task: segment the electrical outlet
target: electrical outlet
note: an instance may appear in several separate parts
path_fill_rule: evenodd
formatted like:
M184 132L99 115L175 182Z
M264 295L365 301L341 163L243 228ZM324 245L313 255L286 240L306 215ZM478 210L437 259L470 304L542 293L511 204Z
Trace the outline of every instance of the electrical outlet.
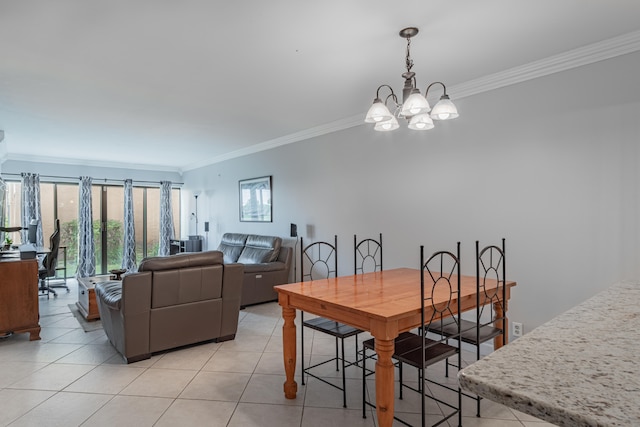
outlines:
M514 338L521 337L523 334L523 324L519 322L512 322L512 334Z

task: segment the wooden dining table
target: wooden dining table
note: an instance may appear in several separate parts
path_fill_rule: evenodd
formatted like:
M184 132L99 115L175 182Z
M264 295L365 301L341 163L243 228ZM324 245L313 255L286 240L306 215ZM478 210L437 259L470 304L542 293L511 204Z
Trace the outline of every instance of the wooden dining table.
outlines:
M297 384L294 378L296 362L296 309L347 324L371 333L374 337L377 360L375 369L376 409L380 427L388 427L392 425L394 413L394 365L392 359L394 352L394 340L400 333L418 327L421 321L420 269L400 268L377 272L323 279L275 286L284 321L283 330L283 355L286 378L283 391L287 399L296 399ZM476 276L461 276L461 312L474 309L476 305ZM505 304L493 304L499 318L506 310L511 288L517 284L507 280L506 299ZM450 293L442 291L434 295L435 307L449 303ZM497 287L497 281L486 279L487 292ZM496 348L503 345L502 335L494 343Z

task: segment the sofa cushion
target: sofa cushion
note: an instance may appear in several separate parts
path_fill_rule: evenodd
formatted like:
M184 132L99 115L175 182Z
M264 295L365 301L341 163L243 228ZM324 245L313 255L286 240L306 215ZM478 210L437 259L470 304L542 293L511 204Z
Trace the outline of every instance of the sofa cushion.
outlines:
M224 257L224 263L233 263L238 262L239 257L244 249L247 238L247 234L231 233L225 233L222 237L218 250L222 252Z
M196 253L183 253L165 257L150 257L142 260L138 268L138 272L149 271L159 271L195 267L209 266L223 263L223 254L219 251L208 251Z
M278 257L282 241L280 237L271 236L249 235L246 240L245 247L239 257L237 262L245 264L252 264L272 262L278 259Z

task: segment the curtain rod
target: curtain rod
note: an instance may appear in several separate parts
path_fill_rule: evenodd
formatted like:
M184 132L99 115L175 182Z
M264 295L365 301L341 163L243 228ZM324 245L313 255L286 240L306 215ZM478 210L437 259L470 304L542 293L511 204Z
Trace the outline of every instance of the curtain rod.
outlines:
M38 175L42 178L64 179L67 180L77 180L80 178L78 177L57 176L51 175ZM106 183L107 181L116 182L123 182L126 180L122 179L100 178L91 178L94 180L99 181L103 181ZM160 184L160 181L133 180L134 183ZM15 176L19 177L23 176L19 173L3 173L0 175L7 176ZM184 185L184 183L180 182L172 182L172 185Z

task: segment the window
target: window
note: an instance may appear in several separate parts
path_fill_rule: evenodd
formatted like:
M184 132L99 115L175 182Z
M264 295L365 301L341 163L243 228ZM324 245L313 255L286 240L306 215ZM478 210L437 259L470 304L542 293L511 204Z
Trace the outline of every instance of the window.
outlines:
M120 268L122 261L124 228L123 220L124 186L94 184L92 191L92 204L94 239L96 258L96 274L107 274L110 269ZM40 181L42 223L45 247L49 244L49 236L53 233L55 218L60 219L61 235L60 245L67 247L67 275L74 276L77 268L78 242L78 227L79 193L78 184L44 182ZM160 193L159 188L133 186L134 208L134 224L136 236L136 255L138 263L146 256L157 256L159 244L159 221ZM21 183L17 181L6 181L5 225L10 226L22 225L21 214ZM172 193L172 200L175 236L180 237L180 189L173 188ZM13 233L14 244L22 244L20 233Z

